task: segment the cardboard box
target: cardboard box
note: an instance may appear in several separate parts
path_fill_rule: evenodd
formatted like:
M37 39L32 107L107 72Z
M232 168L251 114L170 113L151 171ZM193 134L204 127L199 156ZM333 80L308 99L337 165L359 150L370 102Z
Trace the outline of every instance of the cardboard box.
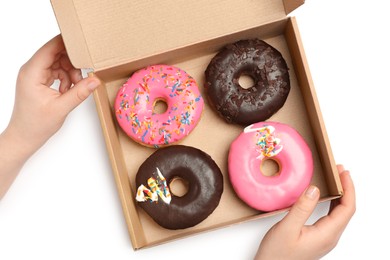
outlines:
M195 78L203 92L204 72L211 59L223 45L240 39L261 38L279 50L283 55L290 69L291 90L285 105L270 120L286 123L297 129L309 144L314 158L314 176L312 182L321 189L321 202L341 197L342 189L306 59L295 18L285 16L290 12L302 4L304 0L240 0L154 1L51 0L64 40L67 51L74 66L78 68L93 68L96 75L105 83L95 91L94 96L112 167L129 232L134 249L158 244L202 232L246 221L273 215L283 211L264 213L251 209L236 196L230 184L227 172L227 156L230 143L242 130L240 126L226 124L206 102L203 118L194 130L181 144L197 147L211 155L224 173L224 191L219 206L206 220L192 228L174 231L165 229L156 224L135 202L135 175L139 166L154 150L135 143L126 136L116 123L113 103L117 91L134 71L151 64L169 64L182 68Z

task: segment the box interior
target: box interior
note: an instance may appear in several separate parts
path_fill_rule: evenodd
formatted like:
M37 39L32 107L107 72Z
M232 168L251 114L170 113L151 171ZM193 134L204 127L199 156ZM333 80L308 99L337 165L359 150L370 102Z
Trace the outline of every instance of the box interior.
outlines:
M295 128L304 138L311 148L314 161L314 175L311 183L320 187L322 200L329 200L341 194L341 187L333 181L335 177L335 167L332 156L329 152L326 136L322 136L322 129L313 129L313 125L317 126L319 118L314 104L309 103L304 99L313 98L301 92L310 92L310 83L307 78L297 78L296 66L293 61L290 48L294 48L294 41L291 37L292 31L291 18L286 18L272 23L245 30L177 49L172 52L167 52L145 58L97 72L97 76L105 83L95 96L99 108L103 100L106 104L106 108L101 111L108 120L102 125L107 131L107 124L112 124L113 128L109 131L110 139L119 145L111 159L116 166L120 177L118 186L124 207L125 216L130 224L129 231L136 241L135 248L152 245L193 234L256 218L272 215L278 212L262 213L250 208L237 197L229 181L227 169L227 157L230 143L242 131L243 127L226 123L210 106L204 92L204 72L211 59L223 45L240 39L253 38L260 38L273 46L280 51L288 64L291 84L291 90L285 105L268 121L276 121L288 124ZM192 133L179 144L197 147L210 155L216 162L224 174L224 191L219 205L213 213L203 222L192 228L174 231L165 229L156 224L144 211L135 204L135 176L139 167L146 158L154 152L154 148L148 148L136 143L126 136L115 121L115 115L113 109L114 100L118 90L131 75L136 70L150 64L161 64L163 63L180 67L195 78L205 99L205 108L201 120ZM123 187L129 185L128 189Z

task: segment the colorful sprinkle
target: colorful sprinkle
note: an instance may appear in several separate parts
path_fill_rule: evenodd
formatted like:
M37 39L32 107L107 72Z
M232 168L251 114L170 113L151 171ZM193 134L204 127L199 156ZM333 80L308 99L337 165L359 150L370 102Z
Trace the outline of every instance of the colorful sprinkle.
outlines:
M283 148L282 144L281 146L280 144L281 140L275 136L275 128L272 126L266 126L259 128L252 128L252 124L244 129L244 132L247 133L252 132L256 132L255 137L256 137L255 142L256 147L257 151L261 154L256 158L261 159L262 159L266 157L271 157L276 156Z

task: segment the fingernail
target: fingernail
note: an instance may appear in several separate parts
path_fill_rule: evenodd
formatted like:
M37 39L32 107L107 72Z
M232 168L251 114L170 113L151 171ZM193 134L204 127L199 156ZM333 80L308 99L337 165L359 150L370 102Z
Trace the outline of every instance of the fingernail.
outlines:
M90 81L87 85L87 88L91 90L95 90L100 84L100 82L96 80L94 80Z
M306 190L305 194L309 199L313 199L317 198L317 197L319 193L319 189L315 186L311 186Z
M344 171L345 171L344 166L342 164L338 164L340 165L337 165L337 168L340 174L341 173Z

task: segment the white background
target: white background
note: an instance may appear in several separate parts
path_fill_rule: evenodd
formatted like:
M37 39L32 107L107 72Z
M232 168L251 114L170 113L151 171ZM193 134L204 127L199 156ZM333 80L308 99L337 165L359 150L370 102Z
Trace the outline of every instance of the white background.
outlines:
M267 230L280 219L282 215L233 226L195 236L148 249L134 252L128 235L111 170L93 99L89 98L70 115L62 129L39 151L29 160L7 194L0 203L0 259L146 259L166 257L172 259L251 259L255 253L258 245ZM388 208L390 171L388 165L389 130L388 126L390 106L389 89L390 60L389 7L388 1L331 0L325 1L310 1L291 14L297 18L318 96L336 161L350 170L357 189L357 211L336 247L325 259L390 259L387 237L390 231ZM6 127L12 112L15 82L19 67L45 42L60 32L49 1L14 0L0 3L0 132ZM318 206L310 222L327 213L328 202Z

